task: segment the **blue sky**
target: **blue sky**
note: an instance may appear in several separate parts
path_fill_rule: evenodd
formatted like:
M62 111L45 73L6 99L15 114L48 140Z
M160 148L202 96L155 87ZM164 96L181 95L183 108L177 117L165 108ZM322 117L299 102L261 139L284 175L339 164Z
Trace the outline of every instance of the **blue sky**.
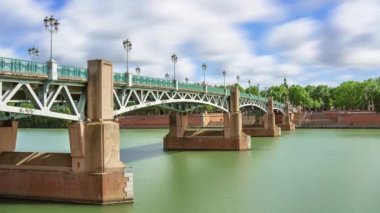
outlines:
M177 76L180 81L188 77L192 82L203 81L202 63L208 64L207 81L211 84L223 83L222 71L227 70L227 83L236 83L236 76L240 75L241 83L246 86L248 80L263 87L281 83L285 75L290 84L326 84L334 86L346 80L362 80L372 77L380 76L380 1L376 0L236 0L232 1L210 0L138 0L57 0L1 0L0 17L2 24L0 31L0 56L25 59L30 60L27 49L33 46L38 47L41 53L37 60L47 62L49 55L49 35L44 28L42 20L46 16L53 15L62 23L58 33L54 35L54 59L61 64L85 67L88 59L101 58L112 61L116 72L123 72L126 68L126 54L122 47L122 41L128 38L134 43L130 55L130 66L132 70L139 65L142 75L162 77L168 72L171 76L173 71L170 56L174 52L178 55Z

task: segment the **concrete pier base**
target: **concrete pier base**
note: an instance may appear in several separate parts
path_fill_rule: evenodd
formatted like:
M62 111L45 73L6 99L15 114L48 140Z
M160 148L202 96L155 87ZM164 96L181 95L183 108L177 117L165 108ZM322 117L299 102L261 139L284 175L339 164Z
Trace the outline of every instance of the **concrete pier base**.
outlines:
M245 128L243 129L244 133L250 136L255 137L277 137L281 136L281 128L277 127L273 129L255 128Z
M16 121L0 121L0 153L4 151L10 151L10 152L15 150L17 137L18 122Z
M294 131L295 129L295 124L293 123L289 123L291 124L278 124L278 125L281 129L283 131Z
M169 126L170 124L169 133L164 138L164 144L163 146L164 150L249 150L251 146L250 136L246 135L242 130L242 118L239 105L239 100L240 94L238 88L232 88L230 102L231 107L230 112L224 113L224 129L216 130L209 130L205 129L195 130L189 130L187 122L188 117L187 115L173 112L169 114Z
M101 60L88 61L87 107L86 122L72 122L69 127L70 143L71 154L59 153L26 153L14 152L16 143L17 123L12 122L0 124L0 196L15 197L34 199L100 204L120 203L133 201L133 180L131 172L125 171L125 166L120 160L120 147L119 124L113 120L113 78L112 63Z
M289 112L289 110L290 104L288 100L285 106L285 115L282 116L282 123L277 125L280 126L283 131L294 131L295 129L295 124L293 123L294 115L294 114Z
M224 130L217 130L219 131L211 130L213 131L202 130L203 134L200 136L190 136L176 137L172 137L168 134L164 139L164 150L224 150L233 150L237 151L242 150L251 150L251 145L250 136L244 134L237 138L226 138L222 135ZM187 134L192 135L190 134L197 131L188 131ZM223 136L217 136L218 134Z
M125 166L121 163L119 153L119 134L118 123L111 121L104 121L100 122L90 122L84 123L80 122L71 124L69 130L70 134L71 154L53 153L0 152L0 196L13 197L71 202L101 204L133 202L133 190L126 190L131 188L131 181L125 174Z
M244 133L253 137L277 137L281 136L281 128L276 125L275 122L275 114L273 113L268 113L263 116L264 126L263 128L245 126L243 129L243 131Z
M47 200L71 202L84 203L103 204L127 202L133 201L127 197L124 191L127 183L123 170L104 173L77 173L71 172L71 160L69 154L35 153L16 153L4 152L0 154L0 195L7 197ZM12 159L18 159L25 160L29 157L35 157L27 161L27 165L18 165L19 161L12 162ZM54 165L46 165L50 163L54 161Z

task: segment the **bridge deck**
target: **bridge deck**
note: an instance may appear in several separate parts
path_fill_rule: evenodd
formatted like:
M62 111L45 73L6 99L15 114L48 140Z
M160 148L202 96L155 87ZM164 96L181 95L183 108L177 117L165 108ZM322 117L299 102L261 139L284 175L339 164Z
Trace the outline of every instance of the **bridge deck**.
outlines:
M0 111L6 111L11 110L12 113L34 113L37 111L14 108L13 104L9 107L9 103L33 102L35 106L41 112L35 114L44 115L44 112L50 112L52 105L60 102L71 102L71 114L76 116L76 120L84 119L84 115L82 109L77 109L85 104L80 101L87 85L88 71L86 68L80 68L62 65L57 65L57 80L50 80L48 74L55 71L48 68L48 63L44 63L7 58L0 57ZM123 113L140 108L156 105L169 104L206 104L217 107L228 112L228 99L230 95L230 88L216 87L194 83L184 82L123 73L113 73L114 98L116 102L115 115ZM266 111L267 109L268 98L240 92L240 97L241 107L254 106ZM274 101L274 108L283 112L285 105L282 103ZM47 113L46 116L56 116L56 114ZM56 94L62 91L67 91L62 94ZM71 116L70 119L75 118Z

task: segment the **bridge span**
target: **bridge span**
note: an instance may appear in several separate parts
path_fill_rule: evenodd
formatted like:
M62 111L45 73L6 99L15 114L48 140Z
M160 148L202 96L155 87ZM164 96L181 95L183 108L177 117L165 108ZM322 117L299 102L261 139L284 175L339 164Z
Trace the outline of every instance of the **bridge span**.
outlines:
M164 150L250 150L251 136L281 136L281 128L275 125L274 110L283 114L283 123L281 127L286 130L295 130L291 121L293 109L290 105L273 101L271 97L267 98L241 93L237 87L230 89L170 80L119 73L114 73L112 63L104 60L90 60L86 69L59 65L54 62L42 63L4 58L0 58L0 111L4 116L18 114L42 116L73 121L69 126L70 144L71 154L49 153L25 153L15 152L17 132L17 121L11 120L0 122L0 195L75 202L100 203L132 202L133 198L132 178L120 160L119 133L119 125L116 121L117 116L134 110L157 105L172 109L169 132L164 139ZM187 127L187 113L202 105L209 105L217 108L224 112L224 126L221 130L204 131L199 135ZM263 129L249 128L243 128L240 109L247 106L255 107L265 112ZM58 109L63 106L69 108L68 113ZM26 187L18 187L21 182Z

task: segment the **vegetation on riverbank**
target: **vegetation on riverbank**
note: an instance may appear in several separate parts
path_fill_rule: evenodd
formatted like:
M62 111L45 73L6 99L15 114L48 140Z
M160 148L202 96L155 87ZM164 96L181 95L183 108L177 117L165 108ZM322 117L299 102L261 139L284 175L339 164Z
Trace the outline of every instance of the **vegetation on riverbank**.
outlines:
M308 110L313 110L318 111L334 109L347 110L368 110L368 107L373 104L377 112L380 112L380 77L373 78L363 81L347 81L342 83L336 87L330 87L326 85L320 85L316 86L312 85L303 86L297 85L287 85L286 81L282 84L277 86L273 86L260 91L258 85L245 88L240 87L241 91L257 95L266 96L270 95L276 100L283 102L288 99L294 106L301 106Z
M239 85L241 92L249 93L254 95L258 95L266 97L270 95L276 100L282 102L289 100L294 106L301 106L305 109L318 111L334 109L347 110L367 110L369 106L373 104L377 112L380 112L380 77L376 77L361 82L355 81L347 81L342 83L336 87L330 87L326 85L320 85L316 86L312 85L305 86L295 85L287 85L286 82L280 85L267 88L260 90L259 85L251 86L247 88L244 88ZM63 120L37 116L31 116L19 119L19 126L23 128L66 128L70 122ZM142 114L146 115L153 114L168 114L171 110L158 106L153 106L141 109L134 111L128 114ZM198 113L206 111L209 112L218 112L219 110L211 106L202 106L202 107L195 109L194 112ZM62 107L57 111L69 112L68 108ZM230 85L227 87L231 87L234 85Z

